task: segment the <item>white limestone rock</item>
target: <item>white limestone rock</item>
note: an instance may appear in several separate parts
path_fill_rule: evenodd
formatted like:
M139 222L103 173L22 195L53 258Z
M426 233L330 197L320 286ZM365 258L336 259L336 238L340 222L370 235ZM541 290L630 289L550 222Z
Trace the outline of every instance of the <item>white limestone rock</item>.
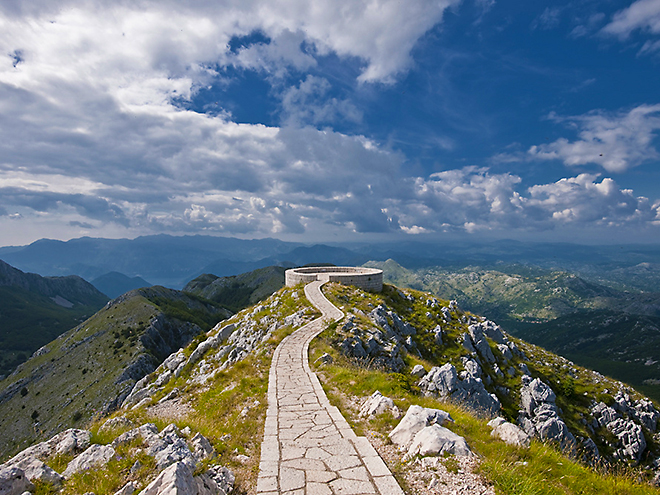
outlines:
M488 423L493 429L491 432L491 436L500 438L502 440L507 444L516 446L529 447L531 439L527 433L518 426L512 423L505 421L502 417L498 417Z
M165 360L161 365L161 367L173 372L184 362L186 361L186 357L184 353L183 349L179 349L177 352L173 353L167 358Z
M155 457L157 468L163 469L174 463L181 462L186 463L193 471L197 463L197 460L188 446L184 439L180 437L180 433L176 425L172 425L167 426L150 444L146 454Z
M400 417L400 412L391 399L382 395L379 391L375 391L364 403L361 408L359 413L361 417L366 417L375 416L383 413L389 410L396 418Z
M214 449L209 440L200 433L196 433L194 437L189 441L192 447L193 455L200 461L213 456L215 453Z
M193 477L192 470L184 462L175 462L161 472L141 493L141 495L198 495L199 492L197 484Z
M389 435L390 440L401 448L407 449L411 444L416 434L424 428L432 424L437 424L441 425L446 421L454 422L451 416L445 411L437 409L425 408L418 405L411 405L403 418Z
M619 440L621 447L615 452L615 456L621 459L628 459L639 462L646 447L646 441L643 432L642 427L630 420L626 420L618 418L607 425L607 429L613 433Z
M65 478L67 478L76 473L82 471L103 466L115 455L115 450L110 446L95 444L93 444L81 454L72 460L67 466L66 470L62 473Z
M136 492L139 487L138 483L134 481L130 481L119 490L113 495L132 495Z
M533 380L528 375L523 375L521 391L521 408L518 422L528 435L538 437L544 440L556 441L565 449L574 449L577 444L576 440L565 423L559 416L555 401L556 396L550 387L538 378Z
M473 377L466 371L460 380L453 364L447 363L441 367L434 367L429 372L419 383L420 388L427 394L450 398L463 403L478 412L484 414L493 415L500 411L501 405L498 398L487 391L481 379ZM475 374L481 370L470 363L469 367Z
M216 465L217 466L212 466L205 472L199 475L194 478L197 484L199 494L206 493L213 495L226 495L232 491L235 480L233 473L228 469L224 467Z
M416 455L426 456L431 455L440 455L447 453L459 456L465 456L470 455L470 450L468 445L464 438L456 434L450 430L438 424L433 424L422 429L416 434L410 447L405 457L409 459Z
M419 378L423 378L426 374L427 373L425 369L422 365L418 364L413 367L411 371L411 375Z
M54 486L59 486L64 481L64 477L55 471L40 460L34 457L26 457L12 466L22 470L27 478L31 481L35 481L36 480L51 484Z
M35 489L34 485L29 480L21 468L13 467L4 467L0 467L0 495L20 495L27 491L29 492Z
M71 455L86 449L90 444L91 434L88 430L72 429L68 429L54 436L49 440L32 446L22 451L7 462L6 465L11 465L21 461L23 458L34 457L43 461L50 456L58 454L65 455Z
M114 447L131 442L138 438L140 438L145 441L148 445L158 439L158 430L154 423L148 423L122 434L113 440L111 445Z

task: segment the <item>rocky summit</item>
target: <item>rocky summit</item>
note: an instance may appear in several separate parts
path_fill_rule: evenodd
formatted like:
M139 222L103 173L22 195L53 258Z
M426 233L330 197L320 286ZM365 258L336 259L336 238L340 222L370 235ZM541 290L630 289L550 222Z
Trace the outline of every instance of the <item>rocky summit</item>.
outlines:
M653 493L657 491L660 446L657 425L660 413L653 402L632 388L509 335L493 321L462 310L456 302L440 300L426 293L386 285L378 295L344 285L315 283L317 288L284 287L259 303L230 316L206 306L204 300L151 287L112 302L91 321L52 343L9 382L3 382L0 421L34 431L28 441L4 449L0 474L0 493L188 494L273 493L411 493ZM76 405L85 415L66 425L67 403L78 392ZM124 360L115 356L116 343L129 341L141 342ZM38 385L48 375L59 392L60 401ZM86 382L100 355L105 355L103 373ZM66 413L49 424L41 418L59 411ZM86 357L68 367L64 355ZM141 329L123 338L120 328ZM139 362L145 363L138 374L128 371Z

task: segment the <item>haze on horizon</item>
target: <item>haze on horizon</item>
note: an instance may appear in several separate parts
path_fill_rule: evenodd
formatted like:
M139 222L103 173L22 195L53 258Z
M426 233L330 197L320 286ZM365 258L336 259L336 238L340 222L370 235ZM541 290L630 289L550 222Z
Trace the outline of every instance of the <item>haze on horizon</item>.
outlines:
M205 234L248 238L271 237L304 242L457 238L503 238L591 243L658 242L660 231L660 93L660 0L547 2L524 4L510 0L314 0L227 0L210 5L206 2L146 1L140 3L63 0L57 2L5 0L0 11L0 246L27 244L40 238L69 239L83 236L117 238L164 233L176 235Z

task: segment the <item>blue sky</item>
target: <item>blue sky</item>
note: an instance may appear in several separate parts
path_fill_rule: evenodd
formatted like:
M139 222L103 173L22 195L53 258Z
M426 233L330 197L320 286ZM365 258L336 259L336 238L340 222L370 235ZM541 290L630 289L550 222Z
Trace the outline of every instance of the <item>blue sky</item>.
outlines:
M24 244L40 238L127 237L156 233L185 234L194 233L317 241L448 237L565 240L581 242L653 242L660 238L660 0L614 1L522 2L498 0L370 0L250 0L158 2L33 1L8 0L0 9L0 245Z

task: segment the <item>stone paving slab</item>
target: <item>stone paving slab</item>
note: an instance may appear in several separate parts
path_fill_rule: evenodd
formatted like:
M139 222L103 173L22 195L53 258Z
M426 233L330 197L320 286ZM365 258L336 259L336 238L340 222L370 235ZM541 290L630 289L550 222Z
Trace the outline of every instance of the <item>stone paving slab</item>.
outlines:
M368 439L356 435L338 409L330 404L317 377L308 366L308 345L328 324L343 317L343 313L326 299L319 288L326 282L316 281L305 286L305 296L322 313L321 317L307 324L283 340L274 353L269 376L268 407L257 487L258 495L361 495L365 494L384 495L403 495L403 491Z

